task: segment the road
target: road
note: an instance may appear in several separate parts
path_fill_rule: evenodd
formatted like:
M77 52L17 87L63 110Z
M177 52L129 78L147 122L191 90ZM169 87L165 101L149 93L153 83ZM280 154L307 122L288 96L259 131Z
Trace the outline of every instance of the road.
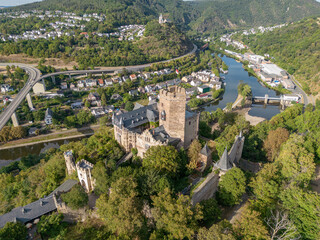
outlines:
M182 56L168 60L159 62L140 65L133 66L111 67L102 67L96 70L77 70L58 72L48 74L41 76L41 72L33 66L25 64L15 63L0 63L0 66L5 66L9 65L10 66L14 65L23 69L29 74L29 78L26 84L20 91L14 99L5 109L0 115L0 130L3 128L29 92L34 85L39 81L43 79L55 76L64 75L72 75L93 74L110 73L125 68L129 71L136 71L141 70L147 67L149 67L153 64L170 62L171 61L180 59L187 56L195 53L198 49L196 45L192 45L194 46L192 51Z
M309 104L309 99L307 95L302 88L301 84L297 81L295 79L291 74L290 77L292 81L293 81L296 86L297 87L293 90L291 91L295 94L301 95L303 98L305 106ZM315 105L314 101L313 103L312 101L311 104Z
M25 64L13 63L0 63L0 66L5 66L9 65L11 66L13 65L19 67L23 69L27 72L29 76L28 80L26 84L20 91L10 104L5 109L1 115L0 116L0 130L2 129L23 100L29 92L34 84L41 79L41 72L37 69L31 66Z

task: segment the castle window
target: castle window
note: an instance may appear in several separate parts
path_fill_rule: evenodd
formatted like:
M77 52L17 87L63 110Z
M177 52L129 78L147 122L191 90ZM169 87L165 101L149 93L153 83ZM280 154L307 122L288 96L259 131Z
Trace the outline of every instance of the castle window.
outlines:
M161 112L161 120L164 120L165 122L166 118L166 114L164 110Z
M191 125L191 121L189 121L189 125Z

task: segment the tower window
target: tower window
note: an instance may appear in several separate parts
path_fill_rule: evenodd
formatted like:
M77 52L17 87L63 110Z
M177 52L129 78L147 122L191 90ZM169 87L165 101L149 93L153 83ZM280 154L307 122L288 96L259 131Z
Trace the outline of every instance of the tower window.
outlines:
M165 121L166 119L166 114L164 110L161 112L161 120Z

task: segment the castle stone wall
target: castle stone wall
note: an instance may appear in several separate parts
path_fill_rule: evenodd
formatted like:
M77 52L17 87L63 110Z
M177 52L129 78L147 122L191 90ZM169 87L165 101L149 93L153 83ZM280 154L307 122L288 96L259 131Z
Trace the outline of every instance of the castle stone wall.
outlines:
M193 140L198 138L199 123L199 119L200 115L199 114L195 114L194 117L187 119L185 124L185 134L184 147L187 148L188 148L193 141Z
M195 205L200 202L204 200L208 200L208 199L212 198L218 189L219 178L219 174L217 174L213 172L211 172L207 177L203 183L197 188L192 192L191 204Z

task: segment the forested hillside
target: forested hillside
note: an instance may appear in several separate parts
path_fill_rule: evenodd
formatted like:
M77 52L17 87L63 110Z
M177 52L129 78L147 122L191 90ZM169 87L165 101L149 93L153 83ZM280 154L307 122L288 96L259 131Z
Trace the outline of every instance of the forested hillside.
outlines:
M320 18L310 18L287 26L269 33L244 36L242 37L245 44L249 45L252 51L258 54L263 54L267 53L274 58L274 61L291 74L294 74L297 80L302 83L305 91L314 93L318 93L320 90L320 37Z
M114 27L127 24L145 23L152 19L158 18L160 13L168 13L174 22L184 29L188 29L194 33L201 32L214 33L220 33L226 30L252 26L269 25L300 20L305 17L315 15L320 13L320 4L314 0L240 0L216 0L196 1L192 2L179 0L93 0L89 1L73 0L64 1L58 0L43 0L45 1L8 9L5 11L28 10L32 10L36 9L43 10L59 10L77 12L75 13L94 12L103 13L107 15L107 23Z
M197 32L208 32L212 33L214 31L222 32L228 29L233 29L246 27L263 26L295 21L299 20L305 17L320 14L320 4L314 0L267 0L269 1L261 0L217 0L215 1L199 1L195 6L202 11L202 16L192 23L192 29Z
M177 23L185 27L189 24L190 21L200 16L200 12L189 5L191 4L181 1L183 0L92 0L88 1L76 0L67 0L63 1L59 0L45 0L43 1L9 9L13 11L20 10L32 10L36 9L41 10L58 10L69 11L79 13L86 13L90 12L103 13L107 15L107 22L114 27L129 24L138 24L143 23L143 24L152 19L158 18L160 13L170 13L170 17Z
M160 25L157 21L151 21L146 26L146 35L139 40L133 41L121 41L116 38L97 37L90 34L88 38L82 35L72 36L66 36L49 40L45 39L39 39L31 41L26 40L15 42L4 42L0 44L0 55L23 54L30 57L37 58L57 58L69 61L76 61L80 68L84 68L98 66L122 66L135 65L165 60L180 56L188 52L193 47L190 41L175 25L171 24Z

